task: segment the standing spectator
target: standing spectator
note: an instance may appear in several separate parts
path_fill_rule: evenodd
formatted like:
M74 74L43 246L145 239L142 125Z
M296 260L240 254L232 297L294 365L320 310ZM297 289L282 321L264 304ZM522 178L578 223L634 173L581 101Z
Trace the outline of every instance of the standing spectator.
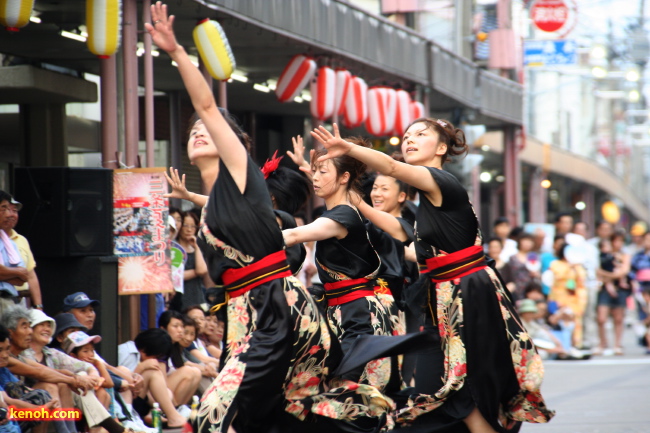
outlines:
M542 284L542 290L544 295L547 296L549 295L551 287L545 283L546 279L543 277L545 273L550 272L550 266L553 261L558 259L560 249L565 245L564 236L560 235L555 235L552 246L552 252L545 252L541 254L540 259L541 264Z
M601 266L598 272L598 276L602 284L598 296L597 315L600 343L593 354L598 355L609 352L605 326L611 313L614 324L614 346L613 353L617 355L623 355L622 340L624 325L624 318L627 305L627 300L631 293L631 283L628 277L631 267L631 257L623 251L625 235L621 232L616 232L610 237L610 242L602 241L600 245L601 249L600 260ZM637 271L644 268L643 252L636 261ZM644 272L639 275L643 278Z
M631 241L630 244L624 247L624 251L632 257L637 253L644 250L643 241L644 236L648 230L647 224L642 221L636 221L632 226L630 230Z
M566 257L566 251L569 244L565 244L559 249L558 259L551 263L550 269L553 274L553 283L548 300L554 302L555 308L549 308L551 314L559 311L568 317L575 317L575 327L572 337L572 342L573 346L578 347L582 346L583 332L583 318L587 302L587 293L585 285L586 272L583 266L579 264L570 263Z
M555 234L558 235L564 236L569 233L570 233L574 225L574 221L573 216L569 213L566 212L557 214L554 222L555 228Z
M508 263L509 259L513 255L517 252L517 244L515 240L509 238L512 228L509 220L505 217L500 217L495 220L493 227L493 235L501 239L503 245L501 255L501 259L504 263Z
M43 307L39 281L35 271L36 264L27 239L23 236L17 233L14 229L18 222L18 215L23 205L12 198L10 202L10 210L6 212L4 220L0 217L1 224L0 227L16 245L27 270L27 282L15 286L20 295L28 293L31 301L30 306L42 310Z
M640 297L638 305L639 311L639 318L646 324L650 323L647 313L650 307L648 303L648 293L650 293L650 232L647 232L643 237L643 250L634 255L631 261L631 269L635 276L635 281L638 286ZM648 347L650 347L650 342L648 342Z
M567 237L567 241L580 249L583 255L584 259L582 263L586 271L586 275L585 286L587 290L587 305L584 317L584 342L586 346L593 347L598 344L598 330L596 313L597 307L597 300L599 288L599 284L597 272L600 267L600 259L598 245L594 246L586 240L588 236L588 225L584 222L579 221L574 224L571 240Z
M20 286L28 281L28 271L20 255L19 250L15 243L11 240L4 230L0 230L0 313L13 304L10 298L15 298L18 294L14 286ZM0 227L5 226L7 218L14 213L12 201L14 202L13 198L6 192L0 190Z
M601 240L610 240L611 236L614 232L613 225L605 220L599 220L596 225L595 229L596 233L595 237L588 239L588 242L594 246L594 247L598 248L598 245Z
M199 218L192 212L183 213L183 220L177 240L187 254L187 260L185 264L184 277L184 289L179 303L176 299L179 295L178 291L169 308L179 311L193 305L205 303L205 294L202 281L207 273L207 266L202 253L198 247L196 242L199 224Z
M507 262L504 262L501 257L501 254L503 250L503 242L501 238L495 236L489 239L486 244L487 248L487 255L495 261L495 268L500 271L507 265Z
M534 240L533 236L527 233L522 233L519 237L517 243L517 253L512 256L509 261L509 265L511 276L507 284L513 295L515 301L523 298L523 294L526 287L531 282L539 279L541 266L537 254L533 252L534 244Z

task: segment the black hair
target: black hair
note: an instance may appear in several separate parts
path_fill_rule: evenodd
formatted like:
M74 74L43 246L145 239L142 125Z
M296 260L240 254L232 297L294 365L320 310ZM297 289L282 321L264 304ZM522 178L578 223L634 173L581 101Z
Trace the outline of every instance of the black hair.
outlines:
M173 206L169 206L168 215L173 215L171 214L177 213L182 214L182 213L181 209L178 208Z
M139 333L134 340L135 345L138 350L140 350L148 356L153 356L159 359L161 359L169 356L172 345L172 340L168 333L159 328L150 328L152 329L145 330Z
M184 315L186 315L191 311L196 309L200 310L205 314L206 313L203 307L199 304L194 304L183 309L181 312Z
M173 318L177 319L182 321L182 314L177 311L173 310L165 310L160 316L158 322L158 327L166 329Z
M517 237L517 248L520 249L522 240L527 239L534 243L534 237L530 233L524 232Z
M8 193L2 190L0 190L0 202L5 201L11 202L12 198L12 196Z
M527 283L524 289L524 296L525 298L528 293L534 292L538 292L543 294L543 290L541 285L538 281L534 280L531 280L531 281Z
M554 222L556 223L560 222L561 218L565 217L567 216L572 218L573 220L573 216L571 213L567 212L559 212L555 217L555 218Z
M376 172L366 172L362 177L360 184L360 188L363 199L369 206L372 206L372 200L370 194L373 188L374 182L377 176Z
M416 123L423 123L430 129L438 133L439 138L439 142L443 143L447 145L447 149L444 155L442 155L442 164L448 161L452 161L452 157L466 155L469 151L469 147L466 141L464 132L460 129L455 127L450 121L441 119L429 118L419 118L410 123L406 130Z
M503 248L503 242L501 238L494 236L492 237L491 237L487 240L487 244L491 244L490 243L495 241L498 242Z
M198 323L193 319L189 316L183 315L183 326L185 327L190 326L194 328L195 332L195 339L199 337L200 332Z
M362 162L347 155L344 155L329 159L335 168L337 173L337 179L345 173L349 172L349 180L346 187L347 190L352 190L361 194L361 179L366 171L367 166ZM371 147L367 139L360 137L348 137L346 140L363 147ZM314 152L312 159L313 162L311 167L314 172L317 168L317 159L327 153L327 149L319 149Z
M311 184L304 174L288 167L280 166L267 176L266 181L267 188L273 199L275 208L286 212L293 215L304 206L311 193Z
M517 240L521 236L524 231L523 227L519 226L515 226L517 227L512 228L509 234L509 238Z
M0 324L0 342L3 342L9 339L9 335L10 335L8 330L4 325Z
M566 258L565 255L565 251L569 244L565 242L562 245L559 249L557 255L558 253L558 259L563 260Z
M496 227L498 225L506 223L510 226L510 222L508 218L501 216L503 217L499 217L494 221L493 226L494 227Z
M319 206L315 208L314 208L311 215L312 221L316 220L318 218L327 210L325 206Z

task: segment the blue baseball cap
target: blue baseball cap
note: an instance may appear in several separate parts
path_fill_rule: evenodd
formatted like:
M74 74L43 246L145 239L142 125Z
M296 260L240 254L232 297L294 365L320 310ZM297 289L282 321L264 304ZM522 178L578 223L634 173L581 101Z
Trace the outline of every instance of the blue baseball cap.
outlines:
M93 307L99 306L100 302L96 300L92 300L83 292L77 292L72 294L65 297L63 301L63 311L66 312L73 308L83 308L89 305L93 305Z
M74 315L70 313L61 313L55 316L56 334L53 335L58 335L67 329L72 328L78 328L85 331L88 329L76 320Z

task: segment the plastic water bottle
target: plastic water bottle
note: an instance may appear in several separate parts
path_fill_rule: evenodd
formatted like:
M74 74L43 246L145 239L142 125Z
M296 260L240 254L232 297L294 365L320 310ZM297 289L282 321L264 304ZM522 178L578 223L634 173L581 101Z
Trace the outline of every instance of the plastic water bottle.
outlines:
M199 397L195 394L192 398L191 408L190 421L192 422L196 419L198 415L198 411L200 402L199 401Z
M161 417L161 412L158 401L153 403L153 408L151 412L152 416L153 428L157 429L158 433L162 433L163 429Z

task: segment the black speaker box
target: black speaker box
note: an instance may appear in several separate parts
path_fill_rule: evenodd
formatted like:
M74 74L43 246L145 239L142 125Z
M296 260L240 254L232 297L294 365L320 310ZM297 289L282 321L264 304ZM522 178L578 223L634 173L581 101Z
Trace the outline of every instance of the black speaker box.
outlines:
M28 239L33 253L37 257L66 257L96 255L113 255L112 223L113 219L113 173L111 169L94 168L47 167L26 167L14 169L14 197L23 204L16 230Z

